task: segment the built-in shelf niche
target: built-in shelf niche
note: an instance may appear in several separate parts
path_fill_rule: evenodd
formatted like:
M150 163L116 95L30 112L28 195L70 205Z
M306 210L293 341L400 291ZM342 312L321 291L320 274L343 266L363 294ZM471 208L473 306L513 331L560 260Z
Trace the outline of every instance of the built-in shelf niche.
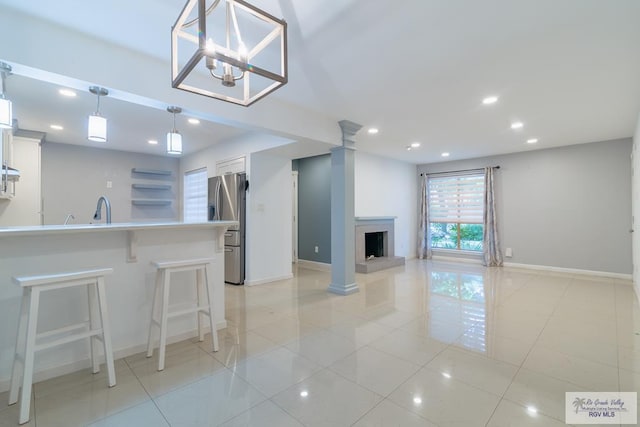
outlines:
M167 207L173 204L172 184L163 182L173 182L172 178L173 172L169 170L152 169L142 168L132 168L132 174L134 179L144 181L142 182L136 182L131 184L133 192L135 198L131 200L132 205L140 207ZM144 182L145 181L158 181L159 179L162 183Z
M137 168L133 168L132 171L133 173L147 175L156 175L171 176L172 172L168 170L159 170L149 169Z
M134 183L133 185L132 183L132 188L140 190L171 190L171 185L167 184L150 184Z

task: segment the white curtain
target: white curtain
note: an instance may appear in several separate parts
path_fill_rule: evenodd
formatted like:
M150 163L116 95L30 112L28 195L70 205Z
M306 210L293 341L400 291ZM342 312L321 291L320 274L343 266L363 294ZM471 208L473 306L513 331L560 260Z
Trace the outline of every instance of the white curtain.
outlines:
M497 217L496 213L494 189L494 168L488 167L484 169L485 183L484 201L483 230L483 249L484 265L494 267L499 267L503 266L503 261L498 232Z
M418 236L418 259L432 259L431 241L429 229L429 210L428 205L427 182L428 177L425 175L422 180L421 188L420 205Z

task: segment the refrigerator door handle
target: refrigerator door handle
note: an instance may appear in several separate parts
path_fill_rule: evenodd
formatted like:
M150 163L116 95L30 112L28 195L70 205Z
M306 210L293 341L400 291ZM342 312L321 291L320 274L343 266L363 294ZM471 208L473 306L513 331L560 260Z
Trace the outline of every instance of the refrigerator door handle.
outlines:
M221 218L221 208L222 208L220 204L220 189L221 183L220 179L218 179L216 183L215 198L215 203L216 207L215 214L215 220L220 220Z
M225 248L224 251L227 252L233 252L233 249Z

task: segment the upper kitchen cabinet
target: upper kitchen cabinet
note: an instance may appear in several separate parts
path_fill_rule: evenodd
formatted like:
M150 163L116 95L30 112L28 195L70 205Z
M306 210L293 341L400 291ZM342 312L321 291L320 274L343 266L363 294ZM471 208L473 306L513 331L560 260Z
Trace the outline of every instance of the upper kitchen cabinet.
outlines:
M13 178L6 180L8 190L4 194L0 200L0 226L37 225L42 224L41 211L41 182L40 159L41 139L12 135L10 131L3 135L3 155L12 169L7 170L20 170L19 183L14 172Z
M15 183L19 180L20 176L19 171L13 165L13 144L12 129L5 129L1 131L0 148L0 163L1 167L0 184L0 198L5 199L9 199L15 197Z

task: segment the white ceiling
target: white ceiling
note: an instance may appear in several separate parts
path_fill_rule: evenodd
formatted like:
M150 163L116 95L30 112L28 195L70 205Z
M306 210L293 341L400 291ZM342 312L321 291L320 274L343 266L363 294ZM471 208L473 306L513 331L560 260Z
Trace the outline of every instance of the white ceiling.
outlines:
M382 1L378 0L252 0L254 4L289 22L289 84L271 96L322 114L380 128L380 134L372 136L362 132L357 141L359 149L414 163L440 162L443 150L451 153L450 160L597 141L632 136L640 108L640 3L636 0L540 0L533 2L456 0L451 1L417 0ZM11 7L87 34L169 61L169 30L183 5L183 0L91 1L0 0L0 7ZM132 140L148 139L148 131L137 130L144 114L114 103L112 114L135 118L131 127L111 131L115 137ZM216 124L202 124L202 145L239 135L243 130L225 129ZM157 111L144 120L161 138L171 124L167 112ZM481 99L489 94L501 97L494 106L482 106ZM89 96L81 108L85 117L95 106ZM515 132L508 127L513 119L524 122L524 129ZM419 149L408 152L405 147L415 140L423 145ZM531 146L524 142L534 136L540 143ZM28 112L20 123L29 124ZM15 91L11 80L7 93ZM105 116L110 100L104 100ZM186 124L178 124L181 131L188 129Z

